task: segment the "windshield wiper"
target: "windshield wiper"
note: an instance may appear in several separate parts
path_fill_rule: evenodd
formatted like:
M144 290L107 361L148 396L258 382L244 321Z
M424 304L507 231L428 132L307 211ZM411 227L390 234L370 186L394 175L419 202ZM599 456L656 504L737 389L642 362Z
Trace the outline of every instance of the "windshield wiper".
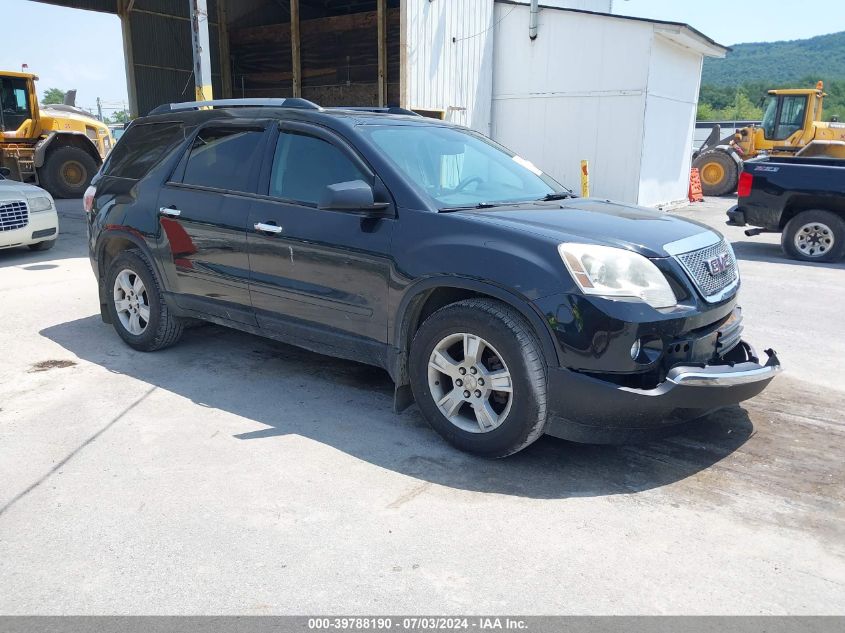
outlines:
M570 192L552 192L537 200L540 201L552 201L559 200L576 197L574 193Z
M483 209L496 208L494 207L504 206L510 203L495 203L482 202L472 205L461 206L443 207L438 210L445 212L457 211L462 210Z

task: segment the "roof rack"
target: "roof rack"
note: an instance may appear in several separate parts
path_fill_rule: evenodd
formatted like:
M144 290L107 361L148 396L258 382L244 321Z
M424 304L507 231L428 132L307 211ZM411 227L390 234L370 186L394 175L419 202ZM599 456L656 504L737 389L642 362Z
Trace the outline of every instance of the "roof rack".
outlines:
M310 101L300 98L245 98L243 99L226 99L162 104L151 111L150 115L189 110L198 110L202 108L258 107L270 107L315 110L321 110L320 106Z
M409 109L397 106L376 107L362 106L339 106L328 108L330 110L345 110L366 112L418 116L423 116L418 113Z

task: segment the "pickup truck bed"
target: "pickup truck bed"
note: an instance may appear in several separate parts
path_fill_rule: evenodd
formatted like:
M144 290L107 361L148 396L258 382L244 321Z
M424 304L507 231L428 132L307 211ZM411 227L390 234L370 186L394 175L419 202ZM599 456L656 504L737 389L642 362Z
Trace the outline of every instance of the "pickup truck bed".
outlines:
M845 159L787 157L781 158L763 157L745 162L739 181L738 203L727 212L729 226L754 226L745 232L751 237L764 232L782 233L781 245L788 256L807 261L833 261L845 257Z

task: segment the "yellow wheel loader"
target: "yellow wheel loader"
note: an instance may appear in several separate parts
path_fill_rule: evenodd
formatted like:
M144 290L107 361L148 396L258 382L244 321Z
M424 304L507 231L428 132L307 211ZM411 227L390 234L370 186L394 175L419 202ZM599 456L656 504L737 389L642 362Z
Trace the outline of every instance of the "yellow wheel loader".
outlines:
M733 193L736 188L743 161L763 154L775 156L827 156L835 158L845 158L845 124L837 122L823 122L823 85L820 81L815 89L786 89L769 91L761 125L743 128L728 137L720 138L719 125L715 126L709 137L694 156L692 166L698 168L704 195L715 196Z
M108 127L82 110L69 105L57 105L39 106L35 88L36 76L28 73L0 71L0 127L2 134L0 145L0 166L8 168L13 179L36 184L46 189L55 197L69 198L81 197L114 143Z

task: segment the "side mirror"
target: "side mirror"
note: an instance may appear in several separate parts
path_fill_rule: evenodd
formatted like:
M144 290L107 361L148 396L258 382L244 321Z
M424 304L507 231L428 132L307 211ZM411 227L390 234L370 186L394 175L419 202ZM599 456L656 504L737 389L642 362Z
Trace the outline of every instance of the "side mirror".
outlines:
M8 178L11 174L11 170L9 168L5 167L0 167L0 177L4 178Z
M375 202L372 186L361 180L355 180L327 186L318 204L318 208L323 210L346 211L372 217L383 217L390 203Z

